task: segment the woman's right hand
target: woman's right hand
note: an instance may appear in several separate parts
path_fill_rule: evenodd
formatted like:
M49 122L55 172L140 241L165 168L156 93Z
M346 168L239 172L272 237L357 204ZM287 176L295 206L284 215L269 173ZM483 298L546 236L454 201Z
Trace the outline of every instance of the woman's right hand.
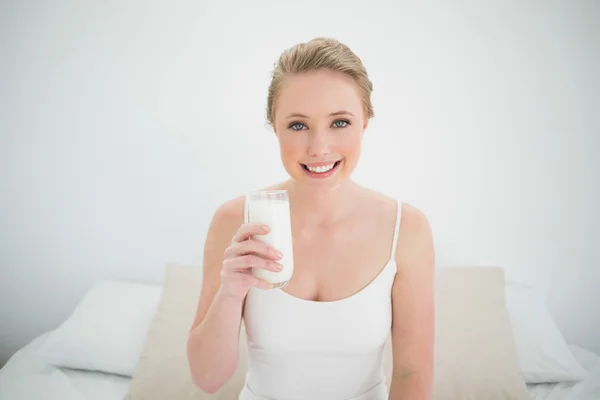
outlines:
M227 294L240 299L244 299L251 286L263 289L269 289L273 286L266 281L252 275L252 268L262 268L276 272L282 271L282 266L276 261L281 259L281 253L275 249L263 242L252 238L253 235L263 235L269 233L269 228L263 225L246 223L239 228L230 245L225 249L221 273L221 279L222 287Z

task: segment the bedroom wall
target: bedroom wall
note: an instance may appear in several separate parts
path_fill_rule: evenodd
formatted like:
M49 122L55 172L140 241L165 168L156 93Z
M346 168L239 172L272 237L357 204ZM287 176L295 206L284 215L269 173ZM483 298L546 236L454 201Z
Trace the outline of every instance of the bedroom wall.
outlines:
M365 9L361 3L309 1L301 7L276 1L226 3L186 1L156 2L36 2L24 0L0 3L0 327L0 363L38 334L57 327L96 280L118 278L160 282L166 261L200 266L203 241L212 212L223 200L284 178L275 139L264 123L265 94L272 65L283 48L319 35L334 36L347 43L363 58L375 85L374 100L376 115L365 138L363 157L355 178L361 183L414 204L429 216L435 235L438 267L464 264L503 265L509 278L538 285L546 294L551 311L569 343L581 345L600 353L600 313L591 311L591 304L599 304L600 161L595 158L600 146L600 3L591 0L574 2L468 1L373 1Z

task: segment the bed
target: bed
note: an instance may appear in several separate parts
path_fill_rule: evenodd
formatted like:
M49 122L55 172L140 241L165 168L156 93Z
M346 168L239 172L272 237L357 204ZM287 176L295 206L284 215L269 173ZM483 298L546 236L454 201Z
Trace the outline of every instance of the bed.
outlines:
M0 400L34 400L38 399L59 400L122 400L127 393L131 378L114 374L57 367L44 362L37 355L37 351L51 333L50 331L36 338L13 355L0 372Z
M148 398L148 395L133 395L130 391L137 374L149 376L166 375L155 370L140 371L140 364L148 364L157 347L148 352L153 339L149 335L173 330L161 330L159 324L172 325L177 323L157 314L165 311L167 297L160 286L106 282L90 290L67 321L52 331L40 335L14 354L0 371L0 400L85 400L134 400L138 398ZM579 346L565 344L562 356L556 353L558 347L555 326L545 326L546 334L522 339L524 334L531 336L533 327L524 325L523 321L531 322L533 314L544 314L532 308L534 303L524 300L522 291L507 290L506 304L513 323L517 352L521 358L521 368L528 381L543 380L543 368L554 369L555 380L560 382L525 384L530 400L600 400L600 356ZM182 280L173 285L176 299L167 315L174 316L173 308L186 311L179 315L182 327L178 339L170 336L167 341L182 341L189 317L180 318L194 309L196 292L192 290L186 305L182 307ZM158 394L153 398L215 398L236 400L231 394L219 397L198 395L186 397L172 391ZM54 349L59 349L61 359L49 358L43 349L48 346L49 337L54 341ZM105 325L109 319L113 322L113 329L91 336L89 327ZM536 355L532 348L549 337L556 342L545 342L546 353ZM570 366L558 358L571 357L583 371L567 371ZM161 358L152 364L166 364L169 370L171 361L163 350L158 352ZM165 381L174 382L182 373L173 372ZM185 279L190 288L197 287L198 281ZM568 373L581 375L576 379L569 378ZM87 352L86 346L95 348L94 353ZM168 383L153 387L152 392ZM178 271L181 280L181 268L170 271ZM119 311L115 312L115 304L119 304ZM108 343L115 348L102 347ZM518 312L511 306L518 305ZM524 365L531 360L531 367ZM182 364L180 353L178 363Z
M96 372L75 370L56 367L40 362L35 353L49 334L49 332L38 337L21 349L14 355L0 372L0 400L34 400L38 399L55 400L123 400L127 394L131 378L119 375ZM583 400L600 399L600 357L578 346L570 345L569 347L577 360L590 372L595 372L577 384L566 383L538 384L527 385L531 400Z

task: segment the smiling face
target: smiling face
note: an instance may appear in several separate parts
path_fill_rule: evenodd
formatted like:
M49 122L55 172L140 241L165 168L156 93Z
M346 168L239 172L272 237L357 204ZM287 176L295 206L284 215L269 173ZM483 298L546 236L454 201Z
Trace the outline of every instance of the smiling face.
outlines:
M327 70L317 70L287 76L276 101L274 112L274 128L279 141L282 161L287 172L298 184L307 185L316 188L331 188L336 187L348 179L358 163L360 155L362 136L368 122L358 87L352 78L344 73Z

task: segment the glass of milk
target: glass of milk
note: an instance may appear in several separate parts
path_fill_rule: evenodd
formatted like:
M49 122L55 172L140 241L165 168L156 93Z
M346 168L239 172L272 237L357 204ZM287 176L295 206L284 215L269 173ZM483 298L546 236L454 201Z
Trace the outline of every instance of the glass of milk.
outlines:
M274 190L270 191L260 191L247 194L245 200L245 222L255 224L265 224L270 228L270 232L265 235L254 235L254 239L262 241L266 243L283 254L282 259L277 260L283 267L282 271L277 272L264 269L265 268L252 268L253 275L262 279L272 284L273 288L281 288L287 285L293 274L293 250L290 209L288 193L284 190Z

